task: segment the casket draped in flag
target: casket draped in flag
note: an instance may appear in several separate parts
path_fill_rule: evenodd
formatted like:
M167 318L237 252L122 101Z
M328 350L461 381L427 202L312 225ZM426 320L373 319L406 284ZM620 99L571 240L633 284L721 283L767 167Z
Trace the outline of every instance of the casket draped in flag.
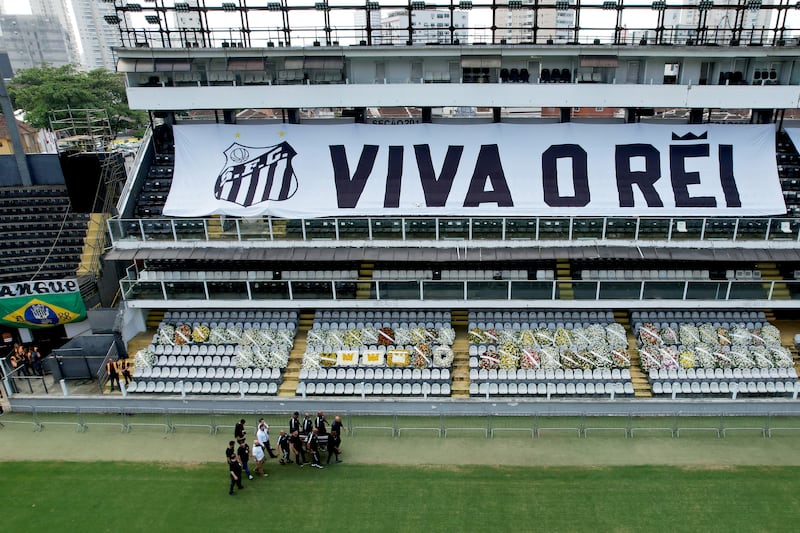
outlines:
M292 197L297 189L297 180L292 167L292 159L297 153L286 141L279 144L267 147L251 147L235 143L225 150L226 163L216 180L214 192L216 198L247 207L271 200L285 200Z

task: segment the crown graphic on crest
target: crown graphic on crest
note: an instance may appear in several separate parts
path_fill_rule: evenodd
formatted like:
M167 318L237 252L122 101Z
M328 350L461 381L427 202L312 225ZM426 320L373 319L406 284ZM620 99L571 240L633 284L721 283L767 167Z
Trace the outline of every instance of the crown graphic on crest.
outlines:
M39 320L44 320L48 318L50 309L46 306L42 304L34 304L29 307L33 316L33 317Z
M708 132L704 132L699 135L691 132L687 133L684 135L680 135L674 132L672 134L672 141L686 141L703 140L707 140Z

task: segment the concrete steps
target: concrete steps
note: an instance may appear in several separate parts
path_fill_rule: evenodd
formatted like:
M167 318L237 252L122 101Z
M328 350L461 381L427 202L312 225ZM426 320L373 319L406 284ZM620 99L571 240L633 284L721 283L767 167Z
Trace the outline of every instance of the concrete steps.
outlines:
M214 215L207 220L208 239L217 239L222 238L224 232L219 215Z
M374 263L362 262L360 265L358 273L358 280L364 282L360 283L357 283L356 290L356 299L363 300L367 300L371 297L373 273L374 273Z
M307 335L313 324L314 310L304 310L300 312L297 332L287 366L283 374L283 380L279 388L277 396L282 397L294 397L296 393L303 356L306 350L307 339Z
M631 362L630 371L632 384L633 384L635 398L650 398L653 396L651 386L646 375L641 368L638 348L636 339L633 330L631 329L629 313L624 310L614 310L614 320L625 328L628 342L628 348L626 353Z
M452 382L451 385L451 397L461 399L469 397L469 388L470 384L469 375L469 350L467 337L468 311L464 309L451 310L451 324L454 329L456 334L454 343L452 347L454 354L454 359L451 371Z
M784 281L775 263L757 263L756 266L761 273L761 280L765 282L761 285L765 290L769 290L771 282L776 282L773 287L772 292L772 298L778 300L789 300L791 297L788 287L785 283L780 283L777 281Z
M556 275L559 299L564 300L574 300L574 289L571 282L572 278L570 263L568 259L557 259Z
M149 311L146 320L146 324L147 328L151 328L155 329L160 325L163 320L165 314L165 310L155 309Z
M80 277L90 275L99 276L101 268L100 265L100 256L105 252L106 234L106 221L110 215L103 213L91 213L89 221L80 260L76 275Z

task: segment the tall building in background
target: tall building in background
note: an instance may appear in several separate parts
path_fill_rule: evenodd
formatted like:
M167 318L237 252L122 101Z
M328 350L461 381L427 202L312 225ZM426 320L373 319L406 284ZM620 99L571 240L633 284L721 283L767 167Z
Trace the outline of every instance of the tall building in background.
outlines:
M116 63L112 48L122 45L118 26L109 24L104 20L104 15L115 15L114 3L97 0L30 0L31 11L33 15L43 16L58 22L68 36L67 47L74 62L84 69L89 70L97 68L115 69Z
M203 39L200 31L202 27L199 12L191 9L188 11L181 11L175 13L174 27L180 32L182 45L188 48L201 46ZM197 8L199 4L199 0L185 0L185 2L191 8Z
M61 66L73 62L70 52L68 35L57 20L37 15L12 15L2 14L0 18L0 48L8 53L10 61L14 71L18 71L47 64L54 66Z
M533 42L534 13L536 13L537 30L536 37L537 43L543 43L551 39L555 42L565 42L571 40L571 31L574 27L575 11L571 9L559 10L555 9L556 0L522 0L521 7L513 9L505 7L500 7L496 10L495 23L498 27L497 34L497 39L504 39L509 43ZM576 0L569 0L569 5L573 6ZM536 4L541 9L535 10L531 8Z
M739 0L715 0L714 5L715 9L707 11L705 22L707 39L713 39L717 33L723 38L730 37L730 32L736 24L736 6L739 5ZM666 17L665 24L668 29L672 29L676 39L688 39L695 36L702 12L696 9L692 10L669 10ZM744 31L742 37L745 41L760 40L760 31L770 27L773 15L772 10L762 9L745 9L742 27ZM698 6L700 0L684 0L682 4ZM773 0L763 0L762 5L773 5ZM731 6L731 9L716 9L724 6Z
M412 40L414 44L436 43L450 43L450 27L451 23L449 10L426 9L411 11L411 23L414 30ZM409 21L408 12L406 9L388 12L385 17L381 17L381 33L379 43L405 43L408 39L408 29ZM453 23L454 29L453 38L465 43L467 39L468 13L464 11L456 10L453 14Z

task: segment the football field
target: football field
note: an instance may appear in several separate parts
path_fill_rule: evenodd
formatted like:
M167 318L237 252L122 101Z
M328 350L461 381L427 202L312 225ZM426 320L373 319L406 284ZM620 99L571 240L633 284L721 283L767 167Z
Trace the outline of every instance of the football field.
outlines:
M510 432L490 439L466 432L442 439L426 432L406 433L394 438L379 431L364 431L344 438L342 464L333 464L322 470L267 462L268 477L245 482L246 489L230 497L223 451L230 435L187 430L170 433L140 428L125 434L110 426L90 426L82 433L67 425L49 425L37 433L27 425L6 424L0 431L0 482L3 531L36 531L56 529L64 531L273 531L279 528L296 531L592 531L791 531L800 513L800 435L790 432L767 439L756 433L743 432L721 439L705 431L676 438L658 435L632 438L600 434L583 439L567 433L534 439Z

